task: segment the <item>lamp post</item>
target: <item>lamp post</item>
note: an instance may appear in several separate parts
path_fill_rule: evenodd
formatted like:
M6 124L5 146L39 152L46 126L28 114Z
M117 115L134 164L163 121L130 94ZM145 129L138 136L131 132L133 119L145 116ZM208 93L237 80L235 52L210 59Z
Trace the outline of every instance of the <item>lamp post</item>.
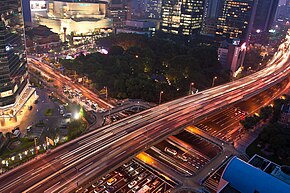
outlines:
M108 90L107 86L103 87L105 88L106 96L106 101L108 98Z
M161 103L163 91L160 91L159 98L159 106Z
M189 95L192 94L192 87L194 86L194 82L191 82L189 86Z
M216 75L215 77L213 77L212 83L212 87L214 87L215 81L217 79Z

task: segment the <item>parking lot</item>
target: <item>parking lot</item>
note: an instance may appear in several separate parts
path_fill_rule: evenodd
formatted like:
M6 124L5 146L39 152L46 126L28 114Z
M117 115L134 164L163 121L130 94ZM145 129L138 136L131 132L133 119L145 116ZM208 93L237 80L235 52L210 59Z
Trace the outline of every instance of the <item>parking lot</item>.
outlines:
M174 136L171 136L165 140L155 145L146 151L144 151L155 159L163 163L169 167L183 175L187 176L191 176L198 172L202 168L213 158L222 150L219 147L205 140L204 140L197 136L186 131L184 131Z
M124 164L118 168L114 171L107 174L101 178L96 180L96 182L91 185L87 190L87 192L98 193L106 193L110 192L123 193L147 192L158 193L172 192L172 190L179 184L175 181L170 179L166 179L158 175L158 173L148 168L139 162L134 159Z

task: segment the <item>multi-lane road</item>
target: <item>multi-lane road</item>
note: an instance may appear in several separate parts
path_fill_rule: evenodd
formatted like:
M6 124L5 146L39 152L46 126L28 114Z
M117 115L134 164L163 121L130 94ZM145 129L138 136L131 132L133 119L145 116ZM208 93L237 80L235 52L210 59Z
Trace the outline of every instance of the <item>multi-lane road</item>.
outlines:
M16 168L0 176L0 192L69 192L76 189L81 185L87 183L96 177L108 172L118 166L133 155L146 149L175 132L179 131L186 126L198 121L212 113L234 103L245 100L265 90L283 80L289 78L290 66L289 58L290 52L289 44L290 42L290 36L287 36L285 43L281 44L279 50L266 68L254 74L233 82L209 89L194 95L187 96L158 106L121 120L110 125L97 129L59 147L46 154L43 155L34 160Z

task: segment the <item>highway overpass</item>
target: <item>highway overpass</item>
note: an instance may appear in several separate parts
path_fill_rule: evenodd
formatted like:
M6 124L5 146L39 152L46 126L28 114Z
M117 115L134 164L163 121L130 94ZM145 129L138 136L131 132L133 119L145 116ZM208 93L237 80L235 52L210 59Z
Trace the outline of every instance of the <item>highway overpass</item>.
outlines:
M266 68L242 79L209 89L194 95L187 96L152 108L109 125L95 130L63 145L47 153L40 156L36 159L26 163L0 176L0 192L70 192L89 181L101 176L119 165L124 161L139 152L149 147L160 140L170 135L195 122L201 118L207 116L211 113L231 104L241 101L258 94L270 87L284 80L289 82L290 62L290 36L287 36L285 42L281 44L277 52Z

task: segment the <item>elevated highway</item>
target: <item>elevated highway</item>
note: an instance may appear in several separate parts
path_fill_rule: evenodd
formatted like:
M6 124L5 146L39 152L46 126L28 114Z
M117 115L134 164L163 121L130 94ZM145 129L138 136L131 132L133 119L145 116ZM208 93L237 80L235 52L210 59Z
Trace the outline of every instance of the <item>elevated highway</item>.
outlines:
M139 152L149 147L164 138L199 120L213 112L232 104L249 98L284 80L289 82L287 86L289 88L290 58L290 33L279 47L279 49L266 68L242 79L209 89L201 92L197 94L184 97L158 106L121 120L105 127L99 128L76 139L56 148L50 152L40 156L36 159L20 166L0 176L0 192L70 192L76 189L80 186L106 173L119 165L124 161Z

